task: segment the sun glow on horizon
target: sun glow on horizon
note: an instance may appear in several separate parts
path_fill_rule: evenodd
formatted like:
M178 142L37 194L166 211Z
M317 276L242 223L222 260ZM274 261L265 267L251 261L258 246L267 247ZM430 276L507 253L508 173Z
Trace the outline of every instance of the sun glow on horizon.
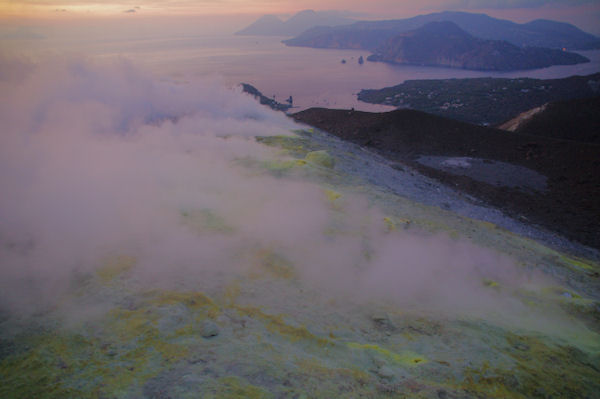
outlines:
M518 0L490 2L485 0L423 0L417 3L405 0L374 0L366 2L362 0L179 0L172 1L166 0L29 0L0 0L0 20L52 20L61 21L83 19L127 18L132 19L167 17L216 17L215 21L222 21L224 17L230 16L242 21L240 27L245 23L249 24L260 15L271 14L286 18L302 10L311 9L318 11L336 10L348 13L359 19L383 19L412 17L416 15L449 10L484 13L497 18L509 19L520 23L542 18L571 23L594 34L600 35L600 3L596 0Z
M105 1L65 0L60 1L46 0L10 1L0 1L0 17L48 17L69 15L74 16L114 16L124 14L138 14L155 16L164 15L200 15L223 14L252 14L275 13L294 13L297 6L294 2L284 1L275 4L269 1L225 0L221 1L205 0L198 1L188 0L183 0L175 2L159 0L117 1ZM318 6L317 2L312 2L309 6Z

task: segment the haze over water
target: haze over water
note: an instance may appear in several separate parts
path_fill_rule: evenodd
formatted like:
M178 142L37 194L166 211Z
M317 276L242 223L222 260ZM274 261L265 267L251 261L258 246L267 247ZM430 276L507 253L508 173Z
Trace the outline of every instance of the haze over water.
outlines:
M365 50L318 49L286 46L281 43L282 37L236 36L231 33L214 34L204 33L169 35L138 33L124 37L97 33L85 35L59 34L42 39L17 39L0 42L5 50L40 61L47 57L82 56L97 60L124 59L159 78L174 80L184 83L207 77L219 81L230 88L242 82L252 84L267 96L283 101L291 95L295 101L292 112L312 107L349 108L371 111L389 111L392 107L362 103L355 98L360 89L379 88L399 84L406 80L481 77L527 77L548 79L590 74L600 71L600 51L580 52L590 59L590 63L568 66L558 66L542 69L499 73L456 69L413 66L399 66L365 61L363 65L358 65L358 58L362 55L365 59L370 53Z

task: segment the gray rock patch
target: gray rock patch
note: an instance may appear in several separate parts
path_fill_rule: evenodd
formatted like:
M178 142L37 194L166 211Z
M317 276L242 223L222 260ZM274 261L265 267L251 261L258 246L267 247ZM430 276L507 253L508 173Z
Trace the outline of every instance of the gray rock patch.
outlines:
M478 158L464 157L422 156L416 160L420 164L452 174L466 176L478 181L493 185L499 187L505 187L521 189L527 191L544 191L547 187L547 180L546 176L525 167L503 162Z
M203 338L211 338L215 337L219 335L220 331L219 327L213 322L208 320L204 320L200 328L201 334Z

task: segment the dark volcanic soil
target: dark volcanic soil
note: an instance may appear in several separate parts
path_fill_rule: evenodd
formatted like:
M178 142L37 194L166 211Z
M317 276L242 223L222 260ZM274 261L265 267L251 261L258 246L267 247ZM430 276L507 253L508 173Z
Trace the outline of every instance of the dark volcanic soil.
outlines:
M541 112L537 113L519 125L515 131L518 133L530 134L590 143L600 144L600 97L593 97L584 99L570 100L552 103L547 104Z
M291 115L295 120L315 127L363 146L368 147L393 160L407 164L420 172L454 188L462 190L499 208L509 215L541 226L596 249L600 248L600 145L505 131L468 124L412 110L400 110L384 113L371 113L355 111L314 108ZM542 191L492 184L423 165L416 160L421 156L468 157L496 161L499 168L505 163L522 166L533 170L547 177L547 189ZM505 170L498 170L503 174L512 172Z

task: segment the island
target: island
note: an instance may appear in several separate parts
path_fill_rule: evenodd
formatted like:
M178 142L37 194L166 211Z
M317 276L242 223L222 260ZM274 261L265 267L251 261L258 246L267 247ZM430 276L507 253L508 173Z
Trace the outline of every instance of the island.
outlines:
M508 71L534 69L557 65L568 65L589 62L587 58L571 51L596 49L600 48L600 38L583 31L572 25L555 21L537 20L524 24L493 18L486 15L461 12L444 12L417 16L407 19L376 21L359 21L349 25L337 26L316 26L293 38L282 41L285 45L316 48L347 49L364 49L373 53L367 60L392 63L496 71Z
M358 93L358 99L367 103L390 105L399 108L410 108L450 118L481 125L498 125L521 113L550 102L593 97L600 95L600 73L559 79L503 78L432 79L428 80L409 80L395 86L378 89L362 90Z
M568 65L589 62L587 58L578 54L555 49L551 49L536 47L519 47L506 41L481 39L471 35L452 22L445 21L429 23L420 28L399 34L389 39L370 56L366 60L412 65L435 66L475 70L505 71L535 69L558 65Z
M291 96L286 100L287 104L277 102L276 100L267 97L262 94L258 89L251 85L247 83L241 83L242 89L243 92L251 95L257 99L260 103L269 107L274 110L279 111L285 112L291 108L293 104L293 100Z
M577 50L585 50L600 49L600 38L583 31L575 26L567 23L547 20L536 20L522 24L491 17L487 15L462 12L441 12L412 17L405 19L374 21L359 21L349 25L339 26L318 26L307 30L295 37L283 41L286 45L317 48L362 49L373 51L385 44L387 40L402 33L417 29L431 22L452 22L471 35L486 40L503 40L520 47L540 47L572 51Z

